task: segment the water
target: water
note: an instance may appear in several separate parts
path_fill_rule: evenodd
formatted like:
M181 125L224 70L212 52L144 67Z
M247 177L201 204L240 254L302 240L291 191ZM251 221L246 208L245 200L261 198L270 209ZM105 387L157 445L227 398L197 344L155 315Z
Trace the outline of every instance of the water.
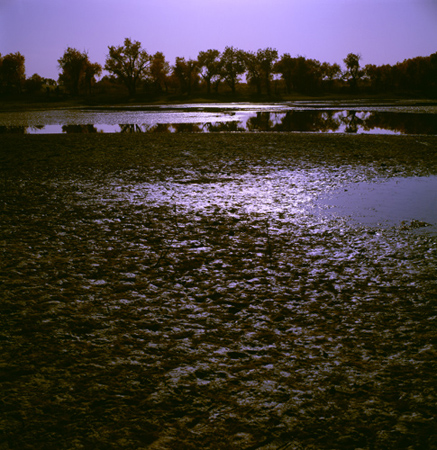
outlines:
M387 225L399 225L412 228L422 229L426 228L426 232L437 233L437 175L427 177L396 177L391 179L374 182L358 182L335 190L319 199L316 205L326 214L347 217L353 222L361 223L368 226Z
M149 107L145 106L94 108L75 108L5 113L0 113L0 133L58 134L63 133L140 133L163 132L167 133L186 132L293 132L338 133L403 134L422 134L433 135L437 134L437 107L433 105L419 106L400 106L392 105L370 106L365 103L345 104L305 102L283 104L256 104L246 103L166 105Z
M320 194L321 191L331 189L327 183L325 171L314 171L310 174L304 172L283 170L261 178L249 175L235 179L212 180L206 181L193 179L182 183L154 183L131 186L123 200L135 204L142 204L146 198L156 204L177 205L185 213L221 209L226 210L231 216L242 213L264 215L274 221L279 228L299 217L306 221L314 212L322 218L345 217L349 222L370 227L401 227L429 234L437 234L437 176L397 178L357 182L334 188L328 193Z

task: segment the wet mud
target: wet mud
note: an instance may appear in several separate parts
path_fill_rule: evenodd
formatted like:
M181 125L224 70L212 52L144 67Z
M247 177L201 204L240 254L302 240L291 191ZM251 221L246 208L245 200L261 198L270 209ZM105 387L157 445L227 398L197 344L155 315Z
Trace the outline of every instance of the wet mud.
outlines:
M363 225L338 216L320 214L314 206L318 199L351 183L437 174L437 137L258 134L176 135L0 136L0 342L1 354L0 448L5 449L388 449L436 449L436 403L437 239L422 222L410 220L388 226Z

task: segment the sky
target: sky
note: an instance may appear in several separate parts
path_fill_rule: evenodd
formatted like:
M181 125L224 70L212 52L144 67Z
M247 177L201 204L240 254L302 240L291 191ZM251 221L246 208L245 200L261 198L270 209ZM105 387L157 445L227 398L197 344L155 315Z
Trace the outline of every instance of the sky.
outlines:
M249 52L268 47L275 48L279 52L343 65L343 60L348 53L359 53L362 57L361 64L395 64L409 58L437 53L437 0L117 0L0 0L0 51L2 55L19 52L25 56L26 76L37 73L43 77L57 79L59 74L57 61L69 46L88 53L90 61L104 65L110 45L122 45L126 37L139 41L148 53L163 52L170 64L174 64L176 56L196 59L199 52L211 49L223 51L226 46L232 46Z

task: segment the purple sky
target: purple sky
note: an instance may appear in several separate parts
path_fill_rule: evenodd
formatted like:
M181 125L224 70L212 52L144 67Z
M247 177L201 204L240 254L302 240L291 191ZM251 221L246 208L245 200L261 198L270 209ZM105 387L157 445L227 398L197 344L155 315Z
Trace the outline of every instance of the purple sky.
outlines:
M195 59L199 51L213 48L221 51L229 44L247 51L268 47L276 48L280 54L289 53L293 56L301 55L323 61L342 63L343 58L350 52L362 54L362 64L392 64L417 56L428 56L437 51L437 0L53 0L0 0L0 54L19 51L26 57L26 76L37 73L44 77L58 79L57 61L68 46L88 51L91 61L104 65L109 45L121 45L126 36L139 41L150 54L161 50L172 65L177 55Z

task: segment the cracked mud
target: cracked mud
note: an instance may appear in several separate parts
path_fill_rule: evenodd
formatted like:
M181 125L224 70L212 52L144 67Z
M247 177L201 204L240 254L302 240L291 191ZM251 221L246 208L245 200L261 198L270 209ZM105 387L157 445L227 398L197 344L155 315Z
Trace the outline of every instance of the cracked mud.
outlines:
M0 244L1 449L402 449L436 449L436 362L437 239L419 220L384 227L366 226L316 212L313 206L319 197L353 182L437 174L437 137L420 137L283 135L266 133L257 135L35 136L1 136Z

